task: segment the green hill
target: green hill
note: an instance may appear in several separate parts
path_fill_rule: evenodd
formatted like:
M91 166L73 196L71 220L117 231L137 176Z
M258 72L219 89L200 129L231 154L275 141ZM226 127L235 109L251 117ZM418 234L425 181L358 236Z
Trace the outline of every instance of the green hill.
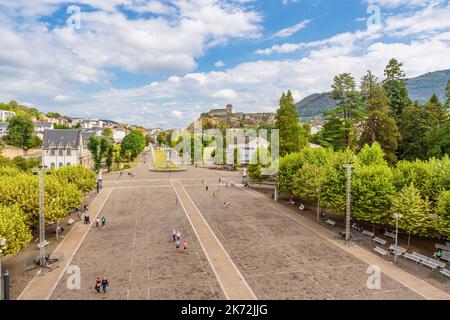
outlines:
M410 97L413 100L418 100L419 102L423 102L429 99L433 93L437 94L442 102L445 101L445 88L448 80L450 80L450 69L440 71L432 72L413 78L407 80L407 85ZM303 121L304 121L316 116L322 115L324 112L335 108L336 104L334 100L328 97L328 93L316 93L305 98L296 104L297 106L297 110L301 116Z

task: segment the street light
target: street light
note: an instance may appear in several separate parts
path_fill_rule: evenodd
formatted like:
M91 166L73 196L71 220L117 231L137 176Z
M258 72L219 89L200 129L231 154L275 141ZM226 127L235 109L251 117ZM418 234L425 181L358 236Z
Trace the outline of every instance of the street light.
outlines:
M2 258L3 248L6 244L6 239L4 236L0 242L0 301L4 300L3 299L3 290L2 281L3 277L2 268Z
M37 168L38 169L33 171L33 174L37 174L39 178L39 238L40 242L39 242L38 246L40 250L40 256L39 261L42 268L48 267L47 262L45 251L45 246L49 243L45 239L45 200L44 195L45 197L44 182L44 174L50 174L50 171L47 170L48 167L42 165Z
M350 209L351 203L351 178L353 165L349 163L342 166L347 169L347 178L346 199L346 225L345 238L345 242L347 245L350 239L350 225L351 207Z
M402 218L404 216L401 214L397 213L393 213L393 215L396 220L396 233L395 244L395 248L399 247L398 246L398 220ZM394 250L394 263L397 264L397 256Z

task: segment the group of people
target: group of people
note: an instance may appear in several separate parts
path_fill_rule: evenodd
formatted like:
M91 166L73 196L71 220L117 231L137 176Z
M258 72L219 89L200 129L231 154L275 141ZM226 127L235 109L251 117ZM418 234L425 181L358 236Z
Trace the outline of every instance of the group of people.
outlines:
M100 278L102 277L97 277L96 280L95 287L95 291L96 289L97 293L106 293L109 286L109 283L106 277Z
M186 253L187 250L189 245L188 246L188 242L185 240L184 239L182 244L181 241L181 233L179 230L173 229L172 232L172 238L174 243L175 241L176 251L177 252L181 252Z

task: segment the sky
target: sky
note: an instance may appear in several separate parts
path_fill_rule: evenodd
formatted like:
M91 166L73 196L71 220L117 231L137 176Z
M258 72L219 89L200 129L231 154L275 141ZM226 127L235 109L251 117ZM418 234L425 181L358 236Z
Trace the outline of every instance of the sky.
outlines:
M344 0L125 0L1 0L0 7L0 102L6 102L12 99L45 112L51 111L74 117L105 119L147 127L180 128L187 126L203 112L231 104L240 112L275 112L281 93L291 89L297 101L313 93L329 91L334 75L349 71L358 81L369 69L382 81L383 70L389 59L394 57L403 62L407 78L434 71L450 69L450 0Z

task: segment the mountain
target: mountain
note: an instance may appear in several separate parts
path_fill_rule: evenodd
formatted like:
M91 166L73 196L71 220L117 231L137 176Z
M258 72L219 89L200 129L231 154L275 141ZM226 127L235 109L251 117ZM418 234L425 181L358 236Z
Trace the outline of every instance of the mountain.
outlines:
M427 73L414 78L407 79L407 84L409 95L412 100L417 100L422 103L426 101L435 93L439 96L441 102L445 102L445 88L448 80L450 80L450 68L449 70L445 70ZM305 98L296 104L297 110L301 116L303 121L308 120L313 117L321 115L326 111L336 108L336 103L333 99L329 98L328 93L316 93Z

